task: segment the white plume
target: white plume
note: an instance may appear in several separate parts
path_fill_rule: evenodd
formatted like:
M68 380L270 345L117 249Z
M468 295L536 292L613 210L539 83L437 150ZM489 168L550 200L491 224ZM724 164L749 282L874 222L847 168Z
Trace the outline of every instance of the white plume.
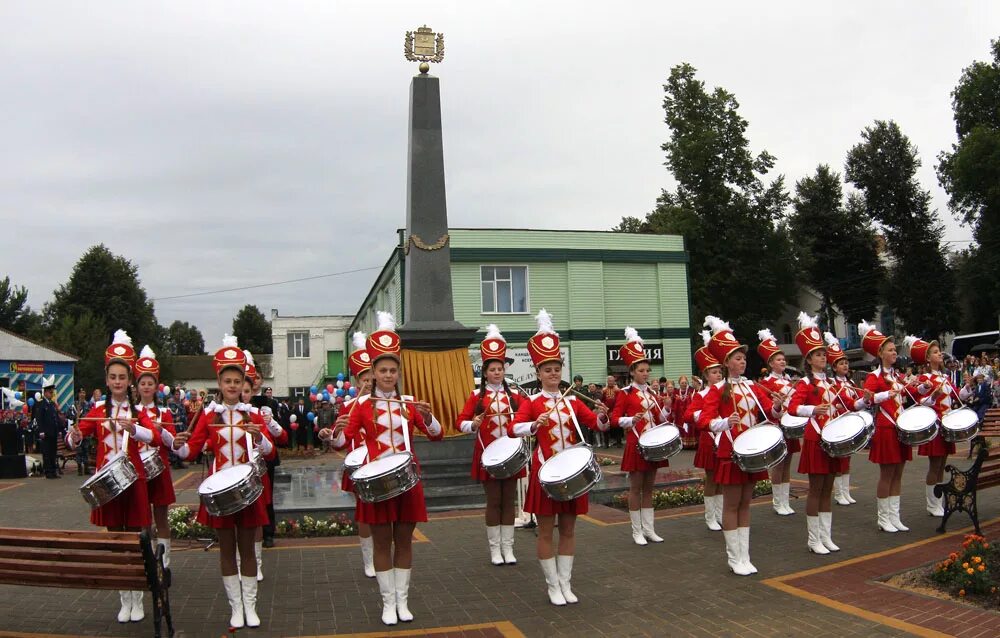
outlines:
M716 334L723 331L732 331L731 327L728 322L723 321L722 319L712 315L707 315L704 320L704 326L710 328L713 334Z
M114 334L112 342L114 344L123 344L132 347L132 340L125 330L119 329Z
M243 354L245 355L247 363L252 366L256 366L252 355L250 351L248 350L243 350Z
M535 317L538 328L538 332L535 334L552 334L559 335L554 330L552 317L543 307Z
M145 358L156 359L156 355L152 350L149 345L145 345L140 352L139 355L140 358Z
M904 337L903 343L906 349L910 350L915 343L919 340L916 336L912 335L908 335Z
M496 324L488 324L486 327L486 335L484 340L493 339L499 340L505 342L505 340Z
M360 350L364 350L366 347L366 334L359 331L355 331L352 336L352 343L355 351Z
M764 341L771 340L776 342L775 338L770 330L766 328L758 330L757 334L760 341Z
M225 333L222 340L222 347L238 347L237 342L237 337L234 335L230 335L227 333Z
M797 318L800 329L813 328L819 327L817 321L818 315L810 317L806 312L800 311Z
M707 330L699 332L702 338L705 346L709 345L711 338L711 332Z
M636 342L642 343L643 340L635 329L630 326L626 326L624 332L625 338L627 343Z
M865 320L862 320L858 325L859 334L862 339L870 332L877 329L877 326L870 324Z
M391 313L384 311L376 311L377 321L377 330L382 330L395 331L396 327L396 323Z
M825 331L824 334L824 338L827 345L831 346L835 345L839 346L839 339L829 331Z

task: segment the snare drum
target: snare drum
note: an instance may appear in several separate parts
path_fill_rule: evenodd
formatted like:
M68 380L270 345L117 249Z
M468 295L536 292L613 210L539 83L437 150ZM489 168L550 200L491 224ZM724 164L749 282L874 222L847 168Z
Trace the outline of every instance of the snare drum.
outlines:
M253 504L260 496L263 491L263 484L260 476L256 472L251 464L244 463L214 472L201 483L198 489L199 497L207 512L213 516L220 517L234 514Z
M828 421L821 431L820 447L830 456L838 458L847 457L864 448L872 437L873 430L867 426L865 421L859 413L847 413Z
M565 449L545 461L539 469L538 477L540 485L549 497L556 501L564 502L571 501L584 495L602 479L602 472L594 454L588 446L582 445Z
M933 408L923 405L913 405L900 413L896 421L896 428L899 441L910 446L919 445L930 442L938 434L937 415Z
M344 474L351 477L355 471L368 462L367 449L365 445L360 445L345 456L344 463Z
M873 432L875 427L874 418L871 412L867 410L861 410L853 413L860 417L865 423L865 427Z
M147 481L151 481L160 475L164 471L165 467L158 450L152 449L143 452L140 456Z
M494 479L506 479L514 476L526 466L530 457L530 449L527 439L522 437L515 437L501 436L488 445L483 451L481 461L484 468Z
M363 502L374 503L391 499L403 494L416 486L420 478L411 454L407 452L399 452L371 461L356 470L351 477L355 487L355 493Z
M809 417L804 417L796 416L786 413L782 417L780 423L786 439L800 439L804 437L805 431L810 419Z
M250 463L257 475L263 477L267 472L267 468L266 461L260 453L257 447L250 452Z
M787 456L787 446L784 439L784 434L781 428L769 422L765 422L743 432L733 440L733 460L744 472L753 473L767 470L781 462Z
M944 440L950 443L965 442L975 437L981 429L977 413L969 408L959 408L950 411L942 417L940 434Z
M640 454L646 461L657 462L666 460L683 450L683 443L679 429L671 424L661 424L643 432L638 441Z
M85 501L94 509L102 507L126 491L139 478L136 469L126 454L122 455L109 462L81 485L80 491Z

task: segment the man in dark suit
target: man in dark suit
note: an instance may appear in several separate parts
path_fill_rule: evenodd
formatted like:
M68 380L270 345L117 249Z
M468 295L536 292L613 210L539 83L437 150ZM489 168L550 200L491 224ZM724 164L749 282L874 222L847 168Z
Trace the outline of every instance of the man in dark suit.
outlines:
M60 478L58 471L57 458L57 442L62 426L57 405L54 400L55 394L55 382L54 375L47 378L43 377L43 398L35 407L34 418L39 435L41 448L43 456L43 467L46 479L55 479Z
M975 378L976 383L975 396L975 409L981 422L984 418L987 410L992 407L992 394L990 385L983 374L977 374Z

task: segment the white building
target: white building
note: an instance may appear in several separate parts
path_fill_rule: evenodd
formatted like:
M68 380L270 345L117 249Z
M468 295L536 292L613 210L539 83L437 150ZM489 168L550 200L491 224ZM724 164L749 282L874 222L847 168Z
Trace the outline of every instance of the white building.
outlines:
M273 375L272 387L275 396L308 396L310 385L324 385L340 372L348 374L346 363L345 349L348 345L347 331L353 319L353 315L303 316L281 316L277 309L271 309L271 326L273 345L272 365Z

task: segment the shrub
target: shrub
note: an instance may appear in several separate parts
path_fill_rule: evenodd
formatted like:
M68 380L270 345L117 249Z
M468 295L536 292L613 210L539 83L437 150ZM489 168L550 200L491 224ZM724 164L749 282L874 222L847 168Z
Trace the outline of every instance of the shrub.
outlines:
M996 592L996 579L1000 570L1000 556L995 548L982 536L971 534L965 536L960 551L951 552L947 558L934 566L930 574L930 579L944 588L961 597L972 594L977 595L986 595Z
M653 503L654 509L666 509L700 504L704 502L704 490L703 483L698 483L678 486L662 490L653 490ZM753 493L755 497L771 493L771 481L762 479L755 484ZM628 505L628 491L613 496L613 505L620 508L627 509Z
M276 526L276 537L282 538L348 536L357 534L357 527L349 517L342 513L319 519L308 516L304 516L301 522L294 519L278 520ZM213 529L195 521L196 511L184 506L171 509L168 513L168 520L172 536L178 539L196 539L215 538L215 533Z

